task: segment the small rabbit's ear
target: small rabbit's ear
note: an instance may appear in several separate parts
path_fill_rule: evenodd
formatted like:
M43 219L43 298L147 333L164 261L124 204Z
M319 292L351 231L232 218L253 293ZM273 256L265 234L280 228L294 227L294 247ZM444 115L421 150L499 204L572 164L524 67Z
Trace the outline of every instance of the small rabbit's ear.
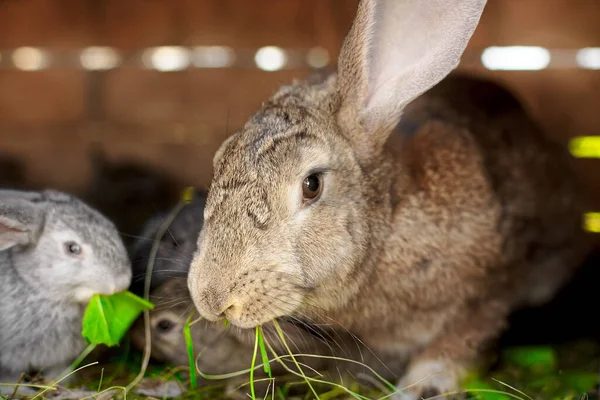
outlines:
M338 85L342 103L338 121L349 138L364 147L357 149L366 157L380 149L399 120L403 109L408 103L438 83L458 65L460 58L478 23L487 0L361 0L355 20L341 50L338 65Z
M25 192L21 193L14 191L0 191L0 251L2 251L18 245L28 245L36 241L42 228L44 219L43 206L33 200L39 200L39 195Z

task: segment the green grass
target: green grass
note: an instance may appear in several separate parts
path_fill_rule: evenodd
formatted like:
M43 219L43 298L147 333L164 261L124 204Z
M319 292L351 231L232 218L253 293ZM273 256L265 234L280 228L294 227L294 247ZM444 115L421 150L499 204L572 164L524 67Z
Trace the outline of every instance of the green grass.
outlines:
M195 366L195 362L193 341L191 331L192 319L193 315L190 315L185 325L184 330L184 334L187 350L189 363L190 375L190 388L194 389L197 388L197 374Z
M598 378L598 366L600 359L600 347L596 343L582 341L556 347L530 347L503 349L499 355L501 359L499 366L491 372L483 375L472 375L465 382L465 387L470 390L468 398L486 400L520 399L525 400L558 400L583 399L586 392L592 392ZM249 371L264 370L264 364L283 362L289 370L286 376L272 380L267 398L285 399L293 392L296 397L299 393L305 399L317 398L324 400L344 398L373 399L385 398L387 392L370 388L356 382L345 382L345 386L329 382L301 364L298 357L305 355L291 354L276 354L260 330L257 330L254 360L248 371L240 375L248 377L249 382L240 389L253 393L253 398L260 398L253 388L254 384L265 379L254 380L255 376ZM89 390L91 398L99 393L114 389L116 393L123 393L125 388L138 375L142 361L142 354L134 352L127 341L117 348L110 349L98 364L88 365L95 360L94 354L90 355L75 374L77 380L71 387L83 386ZM146 370L145 378L168 382L185 388L190 386L187 367L176 367L151 363ZM192 388L177 399L222 399L226 389L226 381L211 379L198 382L198 387ZM48 384L46 392L39 395L36 399L51 399L52 386ZM146 399L147 397L128 391L126 399ZM385 388L391 383L382 383ZM273 355L270 359L268 351Z

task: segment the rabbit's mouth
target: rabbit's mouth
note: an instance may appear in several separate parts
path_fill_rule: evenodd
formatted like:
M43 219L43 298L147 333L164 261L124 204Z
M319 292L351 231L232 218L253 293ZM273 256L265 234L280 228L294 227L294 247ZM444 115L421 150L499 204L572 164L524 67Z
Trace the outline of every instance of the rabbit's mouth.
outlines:
M74 302L79 303L87 304L91 299L95 295L99 294L106 295L111 295L122 290L124 290L122 285L113 284L115 285L107 285L102 288L86 286L82 286L78 287L73 291L72 298Z
M87 287L80 287L75 290L73 294L73 300L78 303L88 303L94 295L98 293L97 290Z

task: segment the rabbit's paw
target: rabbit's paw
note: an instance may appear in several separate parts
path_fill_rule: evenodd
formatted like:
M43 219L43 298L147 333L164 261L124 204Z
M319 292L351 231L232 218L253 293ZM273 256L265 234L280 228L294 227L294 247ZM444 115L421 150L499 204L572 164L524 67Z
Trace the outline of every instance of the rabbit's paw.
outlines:
M433 360L421 361L412 365L408 370L406 375L402 378L397 386L399 391L391 398L395 400L416 400L432 398L441 399L457 399L462 397L456 393L459 389L459 374L455 366L448 362Z

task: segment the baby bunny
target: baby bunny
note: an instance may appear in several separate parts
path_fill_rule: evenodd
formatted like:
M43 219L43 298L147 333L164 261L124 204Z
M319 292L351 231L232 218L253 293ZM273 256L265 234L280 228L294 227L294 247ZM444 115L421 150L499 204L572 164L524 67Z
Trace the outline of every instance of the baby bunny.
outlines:
M131 268L126 251L113 224L100 214L75 197L56 191L31 192L0 190L0 302L0 313L2 321L0 332L0 383L8 383L17 381L21 373L40 372L48 379L56 378L80 353L87 344L81 334L83 312L92 294L110 294L127 289L131 280ZM10 387L0 387L3 392L14 390Z
M203 217L206 198L203 191L195 191L192 200L179 211L160 240L158 250L153 265L151 283L151 290L162 284L172 277L187 277L191 261L197 246L197 237L203 225ZM148 221L132 246L130 252L133 268L133 280L131 290L135 293L142 294L149 259L156 236L165 221L169 216L170 212L164 212L155 216Z
M189 296L186 280L181 278L171 278L160 285L152 292L151 300L155 305L155 309L150 312L151 346L151 354L154 359L178 366L188 366L188 355L183 330L187 320L195 308ZM247 369L251 364L253 348L240 341L234 336L227 333L227 329L221 324L215 324L205 320L201 320L191 326L192 336L196 353L203 352L198 361L199 370L209 374L220 374ZM144 349L145 341L144 319L139 319L132 329L131 334L133 344L140 349Z
M211 321L225 317L239 328L251 328L284 315L346 328L383 357L407 361L398 385L407 399L457 390L467 371L479 363L481 350L503 330L508 314L519 306L546 302L569 277L586 252L581 227L582 206L565 151L548 141L512 95L495 84L468 77L448 76L457 65L484 8L486 0L363 0L339 56L337 72L320 82L301 82L282 87L239 131L224 142L214 157L214 175L205 210L205 221L188 279L191 295L200 314Z

